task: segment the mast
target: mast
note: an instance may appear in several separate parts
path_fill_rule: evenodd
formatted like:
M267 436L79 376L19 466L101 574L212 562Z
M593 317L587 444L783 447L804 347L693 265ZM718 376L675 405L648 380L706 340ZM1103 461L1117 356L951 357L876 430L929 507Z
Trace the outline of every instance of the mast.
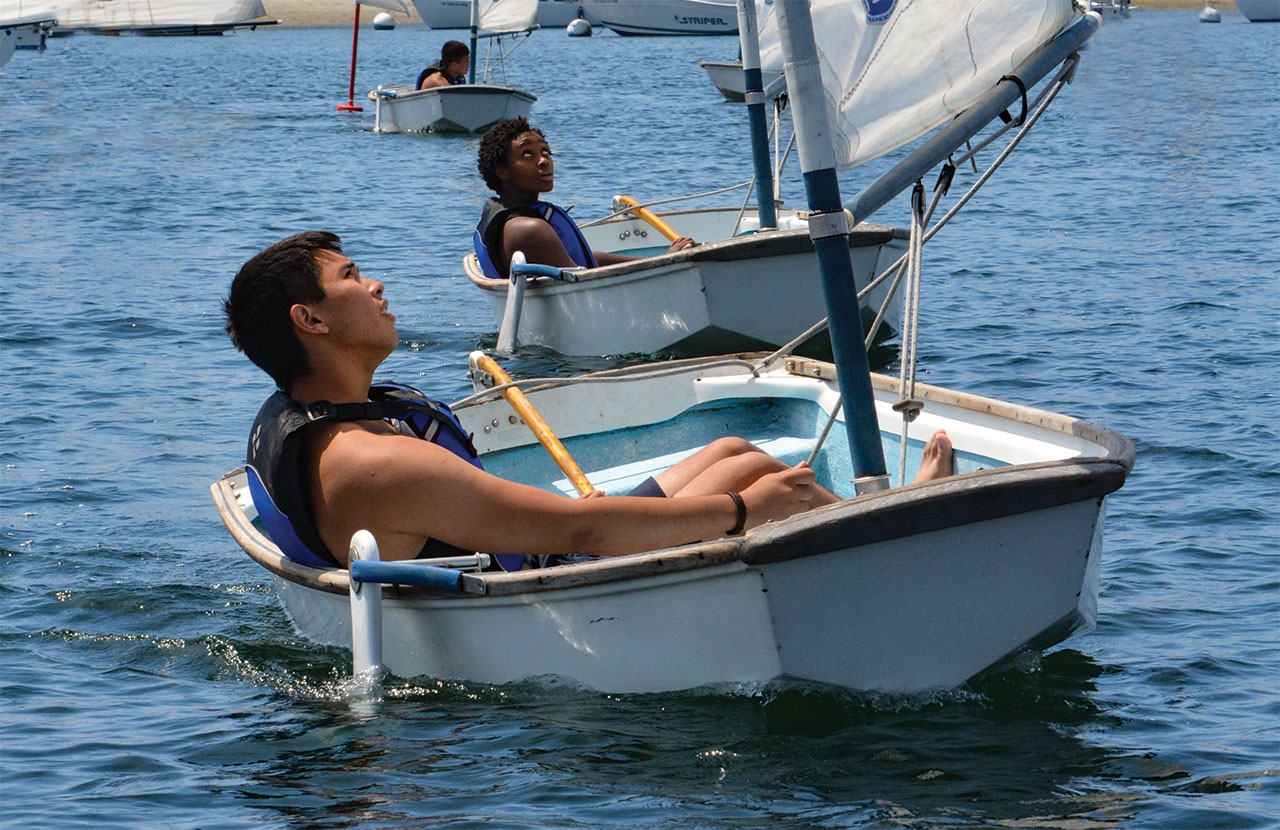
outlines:
M747 106L756 182L757 207L760 230L777 228L774 184L771 158L769 149L759 45L755 0L737 0L740 47L745 83L745 98Z
M820 268L838 382L846 414L846 428L852 459L855 489L858 494L886 489L889 485L875 406L849 251L849 219L841 203L832 138L832 117L827 108L808 0L777 0L776 8L788 88L803 178L810 212L809 226Z
M476 66L478 59L477 51L480 16L479 0L471 0L470 7L470 54L468 83L474 84L476 77Z

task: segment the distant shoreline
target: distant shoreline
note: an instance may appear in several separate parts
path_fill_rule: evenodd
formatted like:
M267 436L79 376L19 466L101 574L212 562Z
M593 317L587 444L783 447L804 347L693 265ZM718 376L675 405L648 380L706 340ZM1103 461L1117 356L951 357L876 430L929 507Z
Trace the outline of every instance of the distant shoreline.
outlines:
M308 27L351 25L354 15L354 6L352 0L263 0L268 15L279 20L281 26ZM1199 9L1205 6L1204 0L1141 0L1134 8L1158 10L1181 9ZM421 25L421 19L410 6L410 14L391 13L397 24L408 24ZM361 12L361 25L371 25L375 16L386 10L362 5ZM1215 5L1221 10L1234 10L1235 6L1230 0L1220 0Z

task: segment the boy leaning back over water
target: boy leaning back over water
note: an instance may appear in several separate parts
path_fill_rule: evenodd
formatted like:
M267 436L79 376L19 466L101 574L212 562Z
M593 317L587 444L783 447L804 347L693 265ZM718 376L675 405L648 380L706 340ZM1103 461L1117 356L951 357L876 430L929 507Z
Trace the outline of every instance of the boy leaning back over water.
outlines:
M815 483L813 471L803 464L792 468L738 438L721 438L642 485L641 495L574 499L496 477L479 469L463 449L409 432L403 423L370 415L343 420L306 415L368 404L374 372L399 343L382 282L364 278L332 233L313 231L292 236L265 249L242 266L224 303L227 331L238 348L275 380L279 390L266 402L255 423L248 458L277 502L292 501L291 523L315 553L345 568L347 544L356 529L372 531L384 560L412 559L442 546L499 554L522 554L529 566L553 564L571 555L619 555L721 537L837 500ZM917 481L950 474L951 448L943 433L931 440Z

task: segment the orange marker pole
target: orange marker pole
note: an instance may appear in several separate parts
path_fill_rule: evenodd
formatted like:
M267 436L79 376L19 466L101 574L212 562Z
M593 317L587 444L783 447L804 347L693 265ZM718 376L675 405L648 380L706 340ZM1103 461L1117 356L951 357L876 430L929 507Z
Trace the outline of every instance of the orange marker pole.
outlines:
M354 103L354 92L358 39L360 15L360 4L358 1L355 5L355 12L349 82L349 92L347 104L341 104L336 107L337 111L362 112L362 108Z

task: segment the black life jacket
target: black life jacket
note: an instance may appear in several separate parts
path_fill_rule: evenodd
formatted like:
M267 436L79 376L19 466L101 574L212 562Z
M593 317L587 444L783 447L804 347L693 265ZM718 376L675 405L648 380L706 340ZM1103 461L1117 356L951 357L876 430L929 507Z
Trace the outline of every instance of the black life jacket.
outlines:
M483 468L470 437L447 406L406 385L384 382L371 386L368 402L335 404L321 400L302 407L287 394L278 390L264 403L254 423L247 450L251 495L256 483L264 489L267 503L261 505L255 493L255 504L274 542L287 557L307 566L324 568L337 567L338 561L327 548L316 529L301 476L299 460L302 430L314 422L393 419L405 424L416 437L431 441L481 469ZM419 558L473 553L436 540L428 540ZM524 563L521 556L499 557L504 568L516 570ZM267 515L273 508L280 516Z
M421 90L423 82L429 77L434 74L440 74L444 76L450 85L458 85L466 83L466 75L459 75L454 77L450 77L444 74L440 61L436 61L425 68L419 75L415 83L414 90Z
M575 264L585 268L597 268L598 264L589 245L576 224L565 210L551 203L541 201L520 205L505 205L497 198L490 197L482 208L482 214L473 237L473 246L483 273L493 279L506 279L509 275L509 268L499 268L498 262L502 260L502 230L506 222L514 216L528 216L542 219L550 224Z

